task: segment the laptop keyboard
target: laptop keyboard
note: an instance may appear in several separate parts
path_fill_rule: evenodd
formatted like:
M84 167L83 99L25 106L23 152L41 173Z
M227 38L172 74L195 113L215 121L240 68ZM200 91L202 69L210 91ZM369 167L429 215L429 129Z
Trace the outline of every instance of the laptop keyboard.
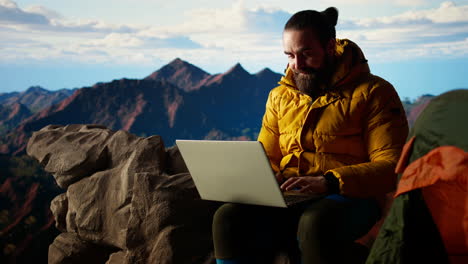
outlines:
M284 197L285 202L288 206L292 205L306 201L315 199L317 198L313 196L295 195L291 195L285 194Z

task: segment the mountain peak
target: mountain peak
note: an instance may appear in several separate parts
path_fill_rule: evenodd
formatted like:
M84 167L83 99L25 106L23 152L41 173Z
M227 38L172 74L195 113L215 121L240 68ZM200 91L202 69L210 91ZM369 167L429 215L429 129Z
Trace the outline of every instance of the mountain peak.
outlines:
M169 66L171 67L179 69L179 68L188 67L197 67L179 58L176 58L170 62L165 66L162 67L166 67Z
M144 79L149 80L165 80L174 85L185 91L197 90L205 79L210 76L208 73L197 67L179 58L176 58L168 64L162 67Z
M245 76L249 76L251 74L245 70L240 63L236 63L232 68L227 71L224 75L233 75L241 77Z
M263 69L255 74L256 75L258 76L265 75L277 74L271 70L271 69L267 67Z
M244 69L240 63L237 63L227 71L224 73L215 75L204 83L206 84L204 85L209 86L215 84L219 84L226 81L231 82L235 80L246 80L251 79L252 75Z
M40 86L32 86L25 91L27 93L37 92L36 93L40 92L38 93L49 93L49 91L45 89Z
M246 72L248 73L243 67L240 63L236 63L228 72Z

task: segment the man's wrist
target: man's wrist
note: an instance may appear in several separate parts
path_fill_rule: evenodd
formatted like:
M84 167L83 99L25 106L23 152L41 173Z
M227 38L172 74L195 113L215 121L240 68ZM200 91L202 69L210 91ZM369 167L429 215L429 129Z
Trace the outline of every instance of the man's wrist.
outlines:
M327 187L327 192L331 194L335 194L340 192L339 184L339 180L338 178L334 176L334 174L329 172L329 173L324 174L323 176L325 179Z

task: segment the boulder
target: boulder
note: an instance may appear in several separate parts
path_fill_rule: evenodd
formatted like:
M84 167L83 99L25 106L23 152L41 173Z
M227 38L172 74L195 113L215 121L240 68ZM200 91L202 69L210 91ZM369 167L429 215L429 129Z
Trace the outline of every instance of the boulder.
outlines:
M50 208L55 220L55 225L58 230L62 232L66 232L66 218L68 210L68 199L66 194L62 193L54 198L51 202Z
M28 143L34 143L27 146L27 153L35 158L44 166L46 171L51 173L60 187L66 188L71 184L100 170L105 167L108 159L106 150L104 144L113 132L102 126L92 125L69 125L64 127L53 125L49 125L39 131L34 133Z
M87 242L79 239L77 235L72 233L63 233L56 237L53 243L49 248L48 263L51 264L58 264L65 263L69 264L76 263L99 264L104 263L108 259L108 255L112 253L113 249L112 248L104 247Z
M64 233L58 236L49 249L49 263L88 263L87 256L94 254L92 249L108 249L99 251L99 263L160 263L212 263L211 220L218 203L201 200L177 147L165 148L160 136L138 137L125 131L112 131L104 127L95 125L76 125L60 126L50 125L34 133L28 143L27 153L38 160L55 178L59 186L66 189L66 193L58 196L52 201L51 209L54 215L58 229Z

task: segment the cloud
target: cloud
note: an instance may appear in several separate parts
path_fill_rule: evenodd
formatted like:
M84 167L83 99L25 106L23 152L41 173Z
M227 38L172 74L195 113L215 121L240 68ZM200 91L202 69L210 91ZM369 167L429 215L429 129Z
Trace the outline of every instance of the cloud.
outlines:
M411 11L398 15L385 17L361 19L354 22L360 27L369 28L396 26L420 24L430 24L453 23L468 22L468 6L458 6L451 2L443 2L438 8L418 11Z
M58 32L83 33L100 33L104 34L113 33L135 33L140 30L136 27L125 25L117 25L106 23L102 21L95 20L79 21L56 20L52 20L48 28L42 28L45 30Z
M104 38L87 41L80 45L87 47L103 48L162 48L185 49L197 49L203 47L189 38L183 36L179 36L164 38L151 37L139 36L134 34L124 33L112 33L105 36Z
M0 48L5 49L14 47L16 49L20 48L29 49L41 48L45 48L49 49L54 47L53 46L49 44L40 41L30 40L22 38L17 38L13 37L13 38L6 37L5 39L4 37L0 43Z
M182 34L187 35L211 33L212 34L222 34L228 32L232 34L238 34L246 32L281 32L284 24L291 14L283 10L276 8L260 8L250 9L246 8L243 1L235 1L229 8L199 8L191 10L185 13L186 20L179 24L169 26L164 28L165 32L171 32L175 34ZM159 34L165 34L161 28Z
M94 47L115 48L131 48L138 47L142 45L143 45L143 41L140 39L136 37L131 34L126 34L112 33L108 35L101 39L90 40L83 43L81 46L90 47Z
M187 20L178 25L167 27L168 30L182 34L192 34L212 32L222 32L224 31L233 33L237 33L241 31L245 28L246 23L245 10L243 1L237 1L229 8L224 9L216 8L199 8L186 12Z
M418 58L438 58L450 55L453 56L463 57L467 55L466 39L468 38L468 5L462 6L458 6L451 2L443 2L436 8L414 11L409 11L396 15L383 17L341 21L338 27L337 33L339 37L345 37L358 41L369 57L378 61L393 60L408 60ZM453 43L453 52L448 52L449 43Z
M422 6L428 2L425 0L410 0L412 1L404 0L395 0L394 3L395 4L398 6L404 6L415 7Z
M258 9L246 11L245 15L246 19L246 27L250 30L260 32L270 32L278 34L281 34L285 24L291 15L287 12L278 9L274 9L258 8Z
M68 20L59 13L53 10L43 6L32 6L22 9L14 2L10 0L0 0L0 27L18 29L49 32L65 32L88 33L101 33L105 34L113 32L122 33L127 33L139 31L137 27L128 25L118 25L106 23L104 21L92 20Z
M64 18L61 14L53 10L49 9L46 7L38 5L33 5L35 6L31 6L24 9L26 12L34 14L41 15L47 18L48 19L60 19Z
M164 38L157 38L147 39L146 41L146 45L160 47L164 47L178 49L198 49L203 47L199 44L193 41L188 37L184 36L174 36L176 37Z
M418 45L410 45L397 49L380 49L375 51L373 55L375 61L395 62L400 60L402 60L398 58L406 58L410 60L417 58L435 58L454 59L468 56L468 38L460 41L447 42L429 43Z
M285 60L281 46L281 33L284 25L291 14L279 8L267 7L247 8L242 1L237 1L229 7L221 8L199 8L180 15L180 23L167 26L116 24L98 20L82 20L66 18L55 11L42 6L34 6L21 9L11 0L0 0L0 12L8 12L9 16L0 15L0 32L12 41L2 41L0 52L0 61L33 59L46 61L64 59L82 62L95 63L151 65L158 63L171 61L174 57L181 57L209 70L212 65L222 65L227 68L237 62L247 65L257 65L260 69L267 65L276 65L282 69ZM436 8L408 11L397 15L373 18L340 19L337 29L338 37L351 39L359 44L371 62L403 60L419 58L454 57L467 57L468 19L468 5L457 6L452 2L445 2ZM356 0L364 3L368 0Z
M8 0L0 0L0 23L8 23L31 24L38 24L42 25L50 23L49 22L48 18L41 14L30 12L24 11L18 8L15 2Z
M415 6L422 6L426 4L427 4L428 0L390 0L392 1L386 0L334 0L332 5L338 5L355 6L359 5L364 6L375 5L390 4L396 6L410 7ZM330 1L323 0L319 1L322 2L326 3L326 5L330 5Z

